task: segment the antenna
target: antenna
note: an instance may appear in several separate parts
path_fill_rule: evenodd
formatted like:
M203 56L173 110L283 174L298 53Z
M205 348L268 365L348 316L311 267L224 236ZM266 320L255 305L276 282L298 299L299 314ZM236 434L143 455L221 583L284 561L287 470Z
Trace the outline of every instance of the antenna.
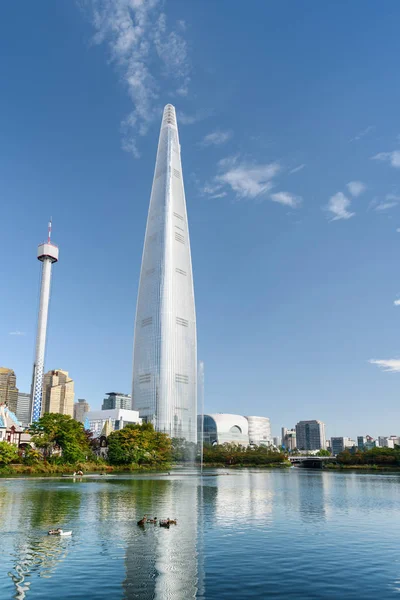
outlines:
M48 243L51 243L51 239L52 225L52 217L50 217L50 220L48 224Z

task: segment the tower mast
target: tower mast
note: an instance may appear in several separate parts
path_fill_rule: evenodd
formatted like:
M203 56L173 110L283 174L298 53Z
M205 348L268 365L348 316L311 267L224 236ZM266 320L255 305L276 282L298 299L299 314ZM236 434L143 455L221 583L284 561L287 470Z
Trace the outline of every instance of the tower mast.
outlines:
M41 415L45 350L46 348L46 339L50 292L51 276L52 264L58 261L59 251L58 247L51 242L51 237L52 221L50 220L48 224L48 236L47 241L39 245L37 255L38 260L42 262L42 271L38 321L35 354L35 360L33 368L33 373L31 395L31 411L30 422L35 421L39 419Z

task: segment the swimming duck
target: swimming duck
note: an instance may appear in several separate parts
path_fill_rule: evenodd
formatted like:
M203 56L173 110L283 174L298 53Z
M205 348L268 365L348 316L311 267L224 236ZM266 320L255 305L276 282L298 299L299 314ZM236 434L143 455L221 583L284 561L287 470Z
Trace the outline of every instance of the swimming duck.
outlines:
M157 517L152 518L154 519L148 519L147 522L155 524L157 524Z
M142 519L137 522L137 525L140 526L144 526L147 521L147 515L144 515Z

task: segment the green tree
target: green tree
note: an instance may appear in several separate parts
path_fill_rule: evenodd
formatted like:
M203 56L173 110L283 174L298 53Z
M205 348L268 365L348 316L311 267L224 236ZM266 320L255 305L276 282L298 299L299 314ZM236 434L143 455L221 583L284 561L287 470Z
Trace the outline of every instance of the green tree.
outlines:
M4 466L14 461L18 460L19 455L18 450L16 446L5 441L0 441L0 466Z
M30 432L32 436L32 440L36 447L41 449L45 458L50 458L58 446L61 450L62 463L73 464L79 462L84 461L90 450L87 436L83 425L69 416L56 413L45 413L39 420L33 423L30 428Z
M160 466L170 463L172 458L172 450L171 439L165 434L155 431L153 425L149 423L145 423L141 425L131 424L126 425L122 430L112 432L108 437L108 459L110 464L117 465L131 465L129 464Z
M316 456L322 457L327 456L331 456L331 454L328 450L324 449L320 449L316 454Z
M198 452L197 444L193 442L189 442L183 438L172 438L171 442L172 444L172 461L177 463L186 462L195 462Z

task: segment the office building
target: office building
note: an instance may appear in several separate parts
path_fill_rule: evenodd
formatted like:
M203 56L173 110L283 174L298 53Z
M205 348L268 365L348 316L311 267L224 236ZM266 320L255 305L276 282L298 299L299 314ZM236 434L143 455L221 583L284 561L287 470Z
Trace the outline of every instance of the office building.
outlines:
M113 431L123 429L124 426L128 424L141 424L138 411L129 410L117 408L117 409L90 411L85 414L85 423L87 424L87 428L93 432L95 437L102 435L103 430L107 430L107 435Z
M131 395L115 392L111 392L106 394L106 398L104 398L102 406L102 410L121 409L131 410L132 406L132 399Z
M316 420L311 420L307 421L301 421L296 424L296 432L297 448L300 450L314 450L325 449L326 447L325 426L323 422Z
M17 408L18 394L18 389L16 386L16 376L13 370L5 367L0 367L0 405L3 404L7 405L12 412L15 412Z
M270 422L269 418L257 416L247 416L249 441L251 445L270 445L272 441L271 435L271 431Z
M30 422L31 395L27 393L19 392L18 394L16 414L17 417L24 427L28 426Z
M364 436L357 436L357 446L360 451L364 451L366 442L366 437Z
M282 431L281 443L285 450L290 451L292 451L297 447L296 442L296 433L295 429L288 429L284 427L283 426Z
M72 417L74 413L74 382L69 376L68 371L58 370L52 370L45 374L43 380L43 413L58 413L68 415Z
M195 443L197 438L196 418L197 412L197 344L195 306L189 233L177 123L174 106L167 105L164 110L159 141L146 230L140 277L135 324L133 367L133 408L138 411L143 419L154 424L156 430L167 433L171 437L179 437Z
M79 401L74 404L74 413L73 415L74 419L82 423L84 423L86 418L86 413L90 410L90 406L88 402L84 399L79 399L77 400Z
M379 447L385 447L394 449L395 444L393 439L392 439L387 436L380 436L379 435L378 440Z
M42 270L40 296L35 355L35 360L33 370L31 396L31 421L37 421L43 412L42 400L43 394L43 384L44 364L46 345L47 327L50 295L50 291L52 264L58 262L59 252L58 247L51 242L51 220L48 226L48 237L47 241L39 245L37 255L38 260L42 262Z
M350 438L346 437L331 437L331 453L335 456L347 449L352 449L355 445L355 441Z

